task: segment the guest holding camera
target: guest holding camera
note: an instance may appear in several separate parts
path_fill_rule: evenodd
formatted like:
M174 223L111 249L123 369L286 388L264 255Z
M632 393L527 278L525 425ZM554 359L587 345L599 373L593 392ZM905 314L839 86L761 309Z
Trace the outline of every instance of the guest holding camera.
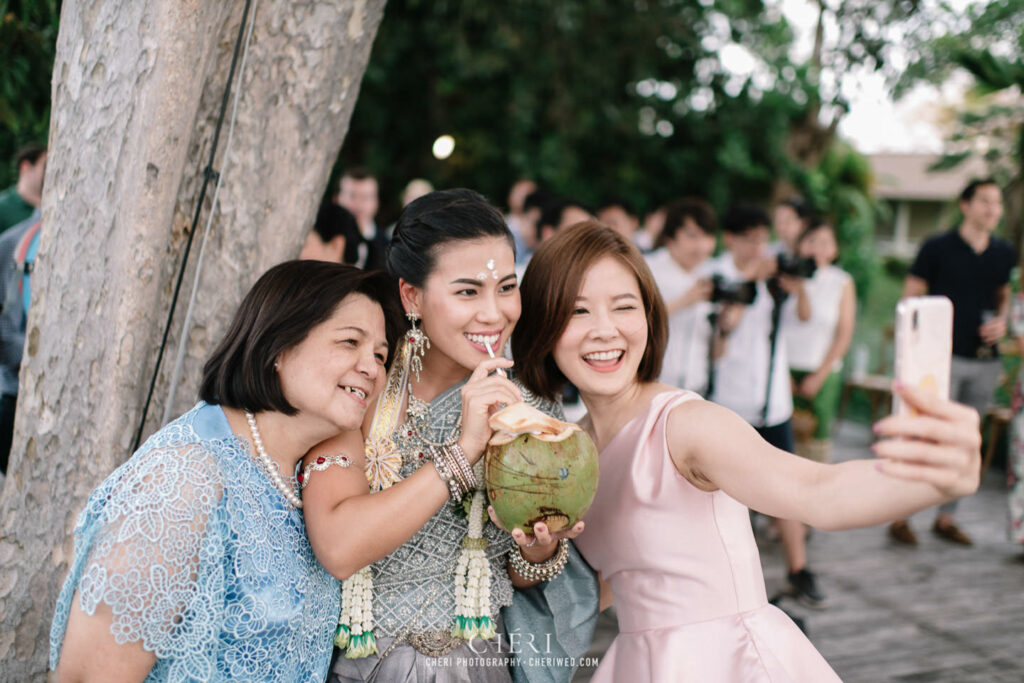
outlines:
M783 307L782 329L790 367L795 409L793 423L797 454L824 464L830 461L831 433L842 389L841 371L843 358L851 343L856 318L856 293L851 276L833 263L838 255L838 245L833 225L819 218L812 220L797 242L797 253L816 267L811 277L805 280L804 288L813 313L809 320L799 320L795 300L787 300Z
M712 307L708 302L714 288L707 272L708 259L714 251L717 219L713 208L702 199L681 199L668 205L662 235L663 247L645 256L668 312L669 333L660 380L677 387L705 394L707 375L707 317Z
M730 209L721 220L726 251L711 261L711 271L718 276L713 301L727 298L731 303L745 303L736 323L723 313L714 326L714 335L725 343L709 374L709 398L733 411L753 426L767 442L784 451L793 452L795 447L792 427L793 401L788 377L789 367L785 344L781 342L781 304L788 294L794 294L794 307L800 320L809 320L811 311L802 278L781 269L777 261L766 254L769 237L769 217L760 207L739 203ZM825 606L825 597L818 587L815 576L807 566L805 526L799 521L778 519L777 524L785 552L791 593L804 604L818 608ZM753 301L730 293L750 290L753 281ZM772 272L776 274L768 279L764 274Z
M794 195L786 198L777 203L772 213L772 227L778 240L769 245L769 252L777 254L788 254L797 255L799 251L798 244L801 236L809 226L812 219L812 213L807 203L802 197Z

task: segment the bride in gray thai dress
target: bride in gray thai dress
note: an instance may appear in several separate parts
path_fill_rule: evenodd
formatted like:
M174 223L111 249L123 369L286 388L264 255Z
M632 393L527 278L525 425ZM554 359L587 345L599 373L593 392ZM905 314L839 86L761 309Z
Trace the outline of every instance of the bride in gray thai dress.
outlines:
M500 355L521 313L513 241L501 215L480 195L467 189L430 193L407 206L397 224L387 258L388 270L396 279L410 327L364 427L365 445L349 434L320 445L305 457L310 474L302 484L307 528L314 551L327 570L344 581L331 681L445 682L569 681L576 661L588 648L596 615L598 592L596 578L568 540L582 532L583 524L553 534L542 522L532 529L504 531L490 521L482 486L481 457L492 432L486 421L497 408L522 400L561 419L561 407L533 396L514 379L514 363Z

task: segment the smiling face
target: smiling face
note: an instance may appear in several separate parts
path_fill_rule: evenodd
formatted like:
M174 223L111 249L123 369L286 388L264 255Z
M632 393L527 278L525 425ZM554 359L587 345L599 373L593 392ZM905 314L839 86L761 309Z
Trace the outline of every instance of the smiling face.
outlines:
M578 388L583 396L612 395L628 389L637 382L637 371L647 346L648 326L641 292L636 276L625 264L611 256L604 256L588 269L584 276L571 319L551 352L555 362L566 378Z
M406 311L418 312L422 318L422 328L430 340L431 346L423 360L427 368L436 363L453 363L471 372L483 360L489 357L487 345L499 356L520 316L521 306L515 271L514 254L508 240L502 237L487 238L450 242L437 248L434 266L421 289L402 281L400 287Z
M310 330L304 340L281 353L275 362L283 394L288 402L298 410L300 415L320 421L340 430L358 430L370 402L382 388L388 351L384 315L379 304L362 294L352 294L341 301L329 319Z

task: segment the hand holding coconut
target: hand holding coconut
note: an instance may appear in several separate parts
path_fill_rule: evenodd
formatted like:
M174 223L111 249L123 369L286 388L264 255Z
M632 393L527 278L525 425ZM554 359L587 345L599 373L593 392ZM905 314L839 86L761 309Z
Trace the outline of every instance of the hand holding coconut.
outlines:
M489 443L485 459L485 479L490 506L488 512L495 525L510 532L517 544L523 560L536 566L567 551L562 539L576 538L585 526L580 520L593 500L598 482L598 457L594 444L578 425L559 421L520 401L490 416L489 425L495 432ZM544 575L513 559L512 570L530 582Z

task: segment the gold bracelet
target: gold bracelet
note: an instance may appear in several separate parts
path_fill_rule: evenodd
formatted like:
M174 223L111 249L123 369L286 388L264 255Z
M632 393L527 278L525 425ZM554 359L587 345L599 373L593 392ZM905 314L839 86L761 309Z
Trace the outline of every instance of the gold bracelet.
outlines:
M518 545L509 554L509 561L516 574L529 581L550 581L559 575L567 564L569 553L569 540L564 538L558 541L558 549L552 557L541 563L532 563L522 555L522 548Z

